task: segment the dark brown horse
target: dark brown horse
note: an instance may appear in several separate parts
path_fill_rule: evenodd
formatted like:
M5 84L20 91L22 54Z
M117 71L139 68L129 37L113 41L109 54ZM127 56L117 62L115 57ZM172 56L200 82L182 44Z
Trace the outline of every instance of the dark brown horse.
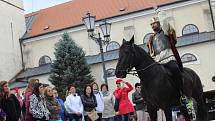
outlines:
M167 121L172 121L172 113L171 107L180 105L180 94L174 82L171 77L171 73L161 65L155 62L145 50L138 46L134 44L134 37L129 41L125 41L123 38L123 43L120 48L119 53L119 57L115 73L117 78L125 78L127 73L132 70L133 66L135 68L138 75L143 85L144 92L148 110L152 121L157 121L157 110L160 108L164 110ZM184 82L183 86L185 95L188 97L192 97L197 103L197 117L198 121L207 121L207 113L205 104L205 100L203 96L203 90L200 78L198 76L194 71L188 68L184 68L183 76ZM185 117L186 117L186 121L189 121L190 119L186 110L182 108L181 110Z

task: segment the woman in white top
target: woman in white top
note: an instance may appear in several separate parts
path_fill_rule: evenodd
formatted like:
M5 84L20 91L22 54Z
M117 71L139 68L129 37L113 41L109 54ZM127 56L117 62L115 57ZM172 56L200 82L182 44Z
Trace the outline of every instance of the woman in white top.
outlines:
M101 85L102 94L104 98L104 109L102 113L102 121L114 121L115 111L114 109L115 97L112 93L109 92L108 85L104 84Z
M93 89L93 94L94 94L96 98L97 104L96 110L99 117L100 118L96 120L98 121L101 121L102 117L102 113L104 109L104 102L102 93L99 91L99 87L97 83L96 82L92 82L91 85Z
M64 104L66 110L69 114L69 121L79 121L82 117L83 111L83 107L80 96L77 95L75 86L71 85L70 85L69 89L70 95L66 97L66 100Z

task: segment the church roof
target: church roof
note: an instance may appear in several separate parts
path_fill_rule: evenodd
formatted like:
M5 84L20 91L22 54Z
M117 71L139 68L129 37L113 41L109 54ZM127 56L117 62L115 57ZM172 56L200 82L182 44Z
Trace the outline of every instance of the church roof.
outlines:
M151 9L155 6L161 6L174 3L178 1L176 0L71 0L71 1L51 7L44 9L31 13L25 15L26 19L26 23L27 29L26 34L24 35L22 39L26 39L58 31L63 30L69 28L76 27L82 25L82 17L89 11L92 15L96 15L96 21L101 20L105 18L111 18L127 14L144 10Z

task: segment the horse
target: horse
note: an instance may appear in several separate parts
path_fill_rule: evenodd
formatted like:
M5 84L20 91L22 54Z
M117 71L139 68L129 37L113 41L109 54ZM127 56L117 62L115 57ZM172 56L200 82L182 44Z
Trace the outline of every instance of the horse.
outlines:
M134 37L132 37L130 41L123 40L121 47L120 45L118 62L116 66L115 74L117 78L126 78L126 76L134 67L136 70L136 72L141 81L141 85L143 86L144 94L146 102L148 112L152 121L157 121L157 110L161 108L164 112L166 117L166 121L172 121L172 106L181 106L180 99L181 95L179 90L177 89L173 79L172 79L170 71L160 64L154 61L152 57L142 48L134 44ZM207 113L205 99L203 95L203 88L199 77L193 70L185 67L182 73L183 81L183 89L184 93L187 97L191 97L197 104L197 117L196 115L198 121L207 121ZM181 111L185 117L186 121L191 121L190 117L188 114L187 109L181 107Z

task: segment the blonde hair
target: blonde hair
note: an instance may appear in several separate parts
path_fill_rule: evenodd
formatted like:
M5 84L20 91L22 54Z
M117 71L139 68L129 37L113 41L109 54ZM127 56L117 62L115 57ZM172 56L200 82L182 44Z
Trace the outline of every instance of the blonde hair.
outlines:
M39 79L32 79L28 82L28 86L26 88L25 93L29 92L33 92L33 87L36 82L37 84L39 81ZM38 81L38 82L37 82L37 81Z
M49 88L50 89L52 90L53 88L51 86L47 86L46 88L45 86L44 93L44 94L46 97L50 95L47 94Z

